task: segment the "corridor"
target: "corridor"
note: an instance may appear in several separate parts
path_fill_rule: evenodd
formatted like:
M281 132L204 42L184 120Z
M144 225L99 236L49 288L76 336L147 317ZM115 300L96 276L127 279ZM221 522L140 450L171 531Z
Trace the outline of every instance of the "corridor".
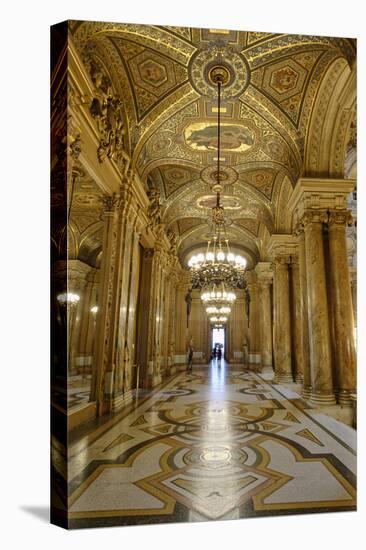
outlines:
M318 415L296 394L283 386L271 384L271 376L244 370L241 365L217 364L216 359L211 366L193 366L193 373L179 372L151 392L142 392L128 407L70 445L68 467L69 491L69 526L74 528L117 525L230 519L280 514L352 510L356 508L355 486L356 466L356 431L324 415Z

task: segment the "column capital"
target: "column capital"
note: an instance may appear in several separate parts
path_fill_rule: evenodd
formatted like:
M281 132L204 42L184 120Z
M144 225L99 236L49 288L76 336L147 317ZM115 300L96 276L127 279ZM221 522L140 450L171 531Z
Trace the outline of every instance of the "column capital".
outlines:
M114 194L108 195L109 194L103 195L100 199L100 200L103 206L104 212L106 214L110 214L114 213L118 205L119 197L115 194L117 193L112 193Z
M263 284L267 284L268 285L272 283L273 277L273 271L271 266L271 262L258 262L255 268L255 272L257 273L258 282Z
M296 267L298 270L299 266L299 256L297 255L293 255L295 256L291 256L291 265L292 267Z
M353 221L353 219L351 211L347 210L344 210L340 211L330 211L328 217L328 224L330 227L333 226L341 226L352 225Z
M269 241L267 250L270 257L273 259L279 256L288 256L296 254L298 248L298 244L297 239L294 235L290 234L272 234Z
M291 263L291 257L288 255L280 255L275 257L272 263L273 268L276 272L277 271L281 269L287 269L289 264Z
M309 225L310 224L315 224L313 223L319 224L326 223L328 220L328 212L325 210L309 209L304 212L300 220L299 220L301 225L306 229Z

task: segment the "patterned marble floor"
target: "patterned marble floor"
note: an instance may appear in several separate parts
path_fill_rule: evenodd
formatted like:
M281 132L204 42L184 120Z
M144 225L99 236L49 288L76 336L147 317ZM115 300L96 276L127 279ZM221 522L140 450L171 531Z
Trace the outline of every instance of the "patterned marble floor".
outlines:
M356 510L356 431L337 422L323 422L311 416L311 411L298 395L281 386L273 385L263 376L245 371L241 366L215 365L208 367L195 367L192 373L179 373L151 394L143 395L125 411L87 437L71 445L69 455L69 490L70 524L71 528L116 525L230 519L279 514Z
M67 381L67 390L65 390L64 381L62 381L52 387L52 402L61 409L69 411L73 408L85 405L89 402L91 382L91 375L86 375L84 376L79 375L75 376L70 376Z

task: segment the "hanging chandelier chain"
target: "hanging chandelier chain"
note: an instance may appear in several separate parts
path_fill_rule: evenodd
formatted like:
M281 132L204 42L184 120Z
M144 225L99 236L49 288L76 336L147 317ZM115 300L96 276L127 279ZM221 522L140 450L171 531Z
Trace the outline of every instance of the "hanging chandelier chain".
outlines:
M217 184L220 185L220 144L221 146L220 137L220 132L221 110L221 83L219 79L217 83L218 89L218 132L217 145L218 143L217 152ZM220 193L218 190L217 195L217 207L220 207Z
M217 148L216 203L212 210L212 220L213 236L208 239L206 254L200 253L191 257L188 263L191 270L192 286L202 289L201 296L202 303L206 305L207 314L214 315L209 318L211 323L225 323L231 310L231 306L236 300L235 288L245 288L245 282L244 275L246 264L245 258L238 254L236 255L230 251L229 242L225 221L224 208L221 204L221 194L222 188L220 180L221 142L221 86L225 84L222 68L216 67L213 76L217 85Z

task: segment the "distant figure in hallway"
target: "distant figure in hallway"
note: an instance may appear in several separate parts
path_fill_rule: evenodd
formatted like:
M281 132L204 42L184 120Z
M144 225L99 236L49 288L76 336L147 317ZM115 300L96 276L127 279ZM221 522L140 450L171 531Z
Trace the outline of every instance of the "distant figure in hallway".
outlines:
M222 352L222 348L220 347L218 347L217 354L218 361L218 365L221 366Z
M193 355L193 346L192 339L189 344L188 351L188 362L187 369L188 371L192 371Z

